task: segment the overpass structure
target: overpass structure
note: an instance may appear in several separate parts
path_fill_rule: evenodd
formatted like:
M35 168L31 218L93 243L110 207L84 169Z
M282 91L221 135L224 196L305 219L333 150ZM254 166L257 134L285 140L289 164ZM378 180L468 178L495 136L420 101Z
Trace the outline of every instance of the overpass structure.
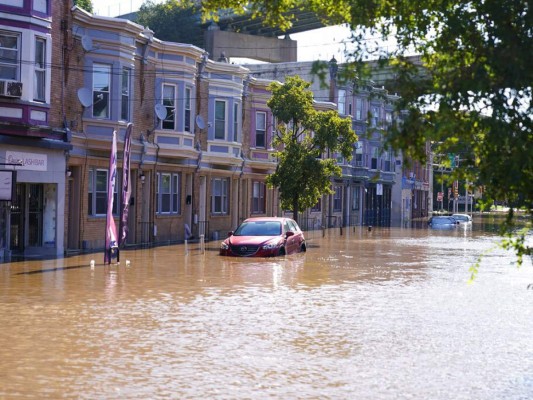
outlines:
M315 14L309 11L294 10L295 19L292 27L284 31L276 27L271 27L264 25L263 20L259 18L252 19L249 15L238 15L232 12L222 13L218 22L212 22L202 23L200 12L188 17L187 23L177 23L175 29L182 32L188 43L206 49L211 59L223 61L224 58L236 57L249 58L271 63L288 62L297 62L297 41L291 39L289 35L320 28L325 26ZM137 21L137 11L119 16L119 18L127 19ZM156 35L163 40L169 40L161 35Z
M297 41L291 39L288 35L324 27L324 25L314 13L308 11L294 10L295 19L293 25L288 30L282 31L278 28L265 26L262 20L257 18L253 19L248 15L238 15L231 13L221 15L219 20L216 24L212 22L205 25L204 33L204 47L209 53L213 59L223 59L223 57L233 57L250 58L272 63L283 62L297 62ZM284 38L279 39L280 35Z

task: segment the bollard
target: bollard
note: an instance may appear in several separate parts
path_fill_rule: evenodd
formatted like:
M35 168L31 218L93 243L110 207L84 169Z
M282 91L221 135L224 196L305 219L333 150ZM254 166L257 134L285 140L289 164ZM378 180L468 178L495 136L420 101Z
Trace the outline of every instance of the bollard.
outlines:
M185 255L188 255L188 240L185 240L184 243L185 251Z
M369 232L372 231L372 226L370 225L369 224L368 229Z
M342 237L343 233L343 228L344 227L340 226L340 234Z
M202 235L204 234L200 235L200 250L202 254L205 254L205 244L204 235Z

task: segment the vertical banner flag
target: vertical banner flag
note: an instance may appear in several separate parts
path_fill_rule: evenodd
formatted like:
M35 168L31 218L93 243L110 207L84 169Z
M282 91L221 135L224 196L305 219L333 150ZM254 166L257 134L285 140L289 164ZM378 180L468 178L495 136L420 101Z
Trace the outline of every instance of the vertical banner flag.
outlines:
M117 155L116 130L113 135L111 154L109 166L109 177L107 191L107 209L106 228L105 245L104 264L106 263L110 264L113 249L118 249L116 225L113 216L113 208L114 194L116 185L117 165L116 161Z
M124 140L123 163L122 188L122 198L120 218L119 229L119 247L124 247L128 233L128 216L131 193L131 184L130 161L130 157L131 139L133 124L129 123L126 130Z

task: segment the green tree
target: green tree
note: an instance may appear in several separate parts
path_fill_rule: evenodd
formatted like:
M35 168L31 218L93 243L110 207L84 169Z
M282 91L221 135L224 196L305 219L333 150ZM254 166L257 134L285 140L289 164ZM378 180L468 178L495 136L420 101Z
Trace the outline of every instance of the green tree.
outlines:
M523 254L532 254L532 248L525 245L524 235L531 229L531 211L533 207L533 104L532 96L533 66L533 8L528 0L472 0L467 2L456 0L407 1L403 0L281 0L274 2L267 0L203 0L202 9L206 17L216 17L219 9L229 8L262 16L266 22L288 28L294 19L291 9L313 10L327 25L345 23L352 27L354 49L346 76L364 78L363 61L372 58L391 66L396 79L387 86L402 96L396 105L405 117L401 124L390 130L387 137L388 143L408 157L424 161L427 156L425 143L432 142L437 154L456 153L460 158L459 167L454 169L453 179L461 179L484 187L485 207L495 200L506 200L511 207L503 232L508 238L503 245L515 248L521 264ZM513 207L526 212L526 230L516 231ZM371 36L395 40L396 46L376 46ZM412 61L413 54L419 55L419 63Z
M342 171L331 156L338 153L349 160L352 156L353 146L357 139L349 119L339 117L336 111L316 111L313 106L313 95L309 89L310 83L303 80L299 76L287 77L285 84L274 82L270 85L272 96L267 103L278 123L273 145L278 151L274 154L279 158L275 172L267 177L267 185L279 188L281 208L293 210L293 218L297 220L299 211L314 206L323 194L332 194L331 181L332 176L340 176Z
M142 4L137 14L136 22L154 31L154 35L159 39L173 42L193 44L203 48L203 32L200 23L200 12L199 7L195 1L189 0L167 0L162 3L157 3L152 0L148 0Z
M74 4L90 13L94 12L93 11L93 5L91 0L74 0Z

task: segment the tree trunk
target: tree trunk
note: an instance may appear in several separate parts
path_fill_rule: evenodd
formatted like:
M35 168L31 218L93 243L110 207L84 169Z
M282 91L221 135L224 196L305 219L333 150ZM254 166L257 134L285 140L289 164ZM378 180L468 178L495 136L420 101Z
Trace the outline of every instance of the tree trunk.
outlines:
M294 198L293 199L293 220L298 223L298 211L299 213L298 204L298 198L296 197Z

